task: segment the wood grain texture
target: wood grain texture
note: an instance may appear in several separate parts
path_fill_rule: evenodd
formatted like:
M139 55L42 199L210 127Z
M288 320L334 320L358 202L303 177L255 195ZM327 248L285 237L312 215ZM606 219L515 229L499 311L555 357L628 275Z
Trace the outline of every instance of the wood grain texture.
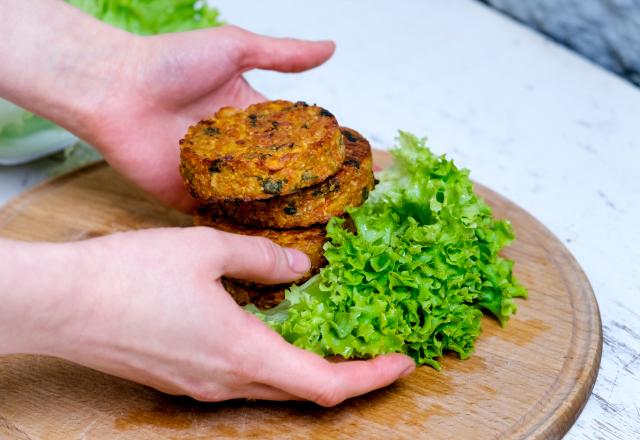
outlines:
M35 439L103 438L134 439L192 439L249 437L261 438L402 438L547 439L560 438L569 428L586 402L596 377L601 356L602 336L598 307L586 277L566 248L542 225L516 205L478 184L476 189L494 209L495 216L511 220L518 240L502 254L516 261L515 272L530 293L529 300L518 300L519 311L504 330L491 318L485 318L475 354L466 362L446 355L441 373L425 366L391 386L328 409L304 403L234 402L205 404L171 396L58 359L25 355L0 357L0 438ZM102 162L45 184L13 200L0 211L0 235L21 240L69 241L130 229L189 224L189 217L160 207L124 181ZM388 154L377 152L375 162L382 167L389 163Z

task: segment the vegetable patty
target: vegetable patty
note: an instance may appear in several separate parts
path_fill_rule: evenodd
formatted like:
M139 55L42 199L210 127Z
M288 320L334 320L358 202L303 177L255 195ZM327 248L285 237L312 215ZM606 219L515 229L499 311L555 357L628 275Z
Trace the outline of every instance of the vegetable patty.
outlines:
M197 198L207 200L250 200L265 199L280 195L286 195L323 181L340 169L345 157L345 149L339 126L334 116L323 108L301 102L294 103L280 100L254 104L243 110L226 107L222 108L211 118L205 119L190 127L184 138L180 142L181 174L190 193Z
M271 228L281 228L304 227L309 225L326 223L332 216L342 216L348 206L360 206L367 198L374 185L371 150L369 142L356 131L348 128L341 128L346 151L345 161L338 172L323 182L286 196L254 201L229 201L221 202L221 208L232 221L243 224Z
M251 285L233 279L223 278L222 283L224 287L227 291L240 306L244 306L248 304L254 304L260 309L269 309L281 303L284 299L284 293L292 284L264 285L259 285L255 284Z

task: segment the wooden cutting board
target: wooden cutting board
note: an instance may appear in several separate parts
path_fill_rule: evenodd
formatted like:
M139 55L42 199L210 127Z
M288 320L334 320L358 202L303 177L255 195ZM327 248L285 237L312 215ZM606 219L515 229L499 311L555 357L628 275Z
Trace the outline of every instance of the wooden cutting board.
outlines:
M209 404L164 395L154 390L57 359L24 355L0 357L0 438L33 439L192 439L248 437L259 438L373 438L488 439L559 438L567 431L583 407L594 384L600 360L602 339L599 311L589 282L569 251L545 227L513 203L478 184L475 189L489 202L496 216L512 221L518 239L503 254L516 261L515 273L530 292L529 300L517 300L519 311L503 330L493 319L485 318L475 354L466 362L447 355L441 373L425 366L389 387L327 409L306 403L232 402ZM191 224L189 217L159 206L123 180L103 162L46 183L18 197L0 210L0 235L16 239L60 241L77 240L129 229ZM376 163L382 166L389 164L388 154L376 152Z

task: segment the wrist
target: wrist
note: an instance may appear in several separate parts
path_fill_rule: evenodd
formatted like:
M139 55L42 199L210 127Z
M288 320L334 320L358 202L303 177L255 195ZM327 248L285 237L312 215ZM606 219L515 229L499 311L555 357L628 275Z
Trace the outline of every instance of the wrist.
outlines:
M138 37L107 25L63 2L57 1L39 1L9 0L0 4L0 13L3 17L3 27L0 33L0 51L3 55L3 61L0 65L0 96L9 100L62 126L84 138L91 133L88 125L97 119L96 115L109 111L107 103L128 82L122 78L129 74L127 60L136 59L127 55L137 46Z
M74 245L46 243L29 243L0 239L0 300L2 304L0 311L0 355L16 353L47 354L54 355L66 341L61 337L77 316L78 295L81 291L79 283L82 279L74 275L74 269L80 260Z
M74 66L74 73L70 76L69 86L66 90L68 95L63 97L59 104L61 116L57 122L83 139L97 147L101 148L99 136L103 129L111 130L107 123L114 119L112 115L129 111L124 107L131 97L130 85L138 72L144 38L110 27L106 27L94 35L93 48L83 54L85 58L80 65Z

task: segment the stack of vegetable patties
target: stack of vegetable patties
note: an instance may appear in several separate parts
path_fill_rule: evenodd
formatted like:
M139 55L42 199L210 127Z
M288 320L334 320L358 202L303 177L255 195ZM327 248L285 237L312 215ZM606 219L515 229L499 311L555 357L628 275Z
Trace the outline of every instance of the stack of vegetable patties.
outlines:
M295 283L300 283L317 273L326 262L323 256L326 224L331 217L344 215L346 207L362 205L374 185L370 144L357 131L340 127L334 116L323 108L301 102L294 103L280 100L254 104L243 110L224 107L214 115L192 126L181 141L181 174L190 193L200 201L195 213L195 224L213 227L227 232L268 238L282 246L295 248L306 253L311 261L311 270ZM280 302L290 284L269 286L228 278L223 280L225 287L239 304L253 303L262 308L268 308Z

